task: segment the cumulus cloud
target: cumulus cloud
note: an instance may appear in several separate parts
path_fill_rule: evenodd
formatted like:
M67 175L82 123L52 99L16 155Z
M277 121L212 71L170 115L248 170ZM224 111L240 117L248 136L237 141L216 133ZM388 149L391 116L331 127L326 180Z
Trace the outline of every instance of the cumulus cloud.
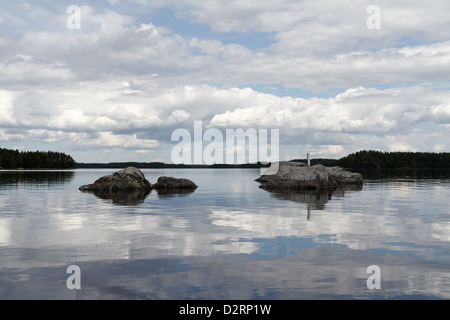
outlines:
M211 125L222 126L268 126L287 127L295 129L304 129L321 131L359 133L384 133L398 131L406 127L411 127L422 121L434 120L438 122L448 122L443 119L432 115L441 112L441 104L447 112L450 101L450 95L430 88L417 86L413 88L396 88L383 90L360 87L348 90L332 98L325 99L313 98L309 99L293 98L282 98L265 94L255 94L247 102L247 107L236 108L214 116L211 121Z
M154 140L142 139L138 139L137 134L129 135L124 135L114 134L111 132L99 132L94 139L85 140L81 140L79 144L83 145L85 144L90 147L99 147L99 146L127 148L140 149L150 149L154 148L158 146L158 142Z
M159 94L151 95L147 92L134 94L132 100L123 97L119 89L129 90L119 84L109 84L98 94L88 94L93 89L89 86L77 94L65 92L48 96L34 95L41 102L35 104L21 96L2 92L3 125L33 130L41 128L42 132L65 132L71 136L51 134L43 138L47 143L65 138L80 146L97 147L113 147L151 149L158 147L160 143L151 139L143 138L136 134L159 128L167 134L160 137L167 142L170 138L170 130L177 127L192 127L195 120L204 120L205 128L252 128L281 129L281 143L315 143L316 147L308 147L317 156L330 156L343 154L363 136L389 137L390 144L385 145L390 150L415 150L421 147L391 142L395 135L417 134L418 127L434 125L432 128L420 129L426 137L435 130L443 131L450 121L441 115L449 111L450 94L438 88L423 86L403 88L378 89L361 87L350 89L331 98L302 98L282 97L258 92L249 88L241 89L221 89L210 86L193 86L181 87ZM445 137L439 147L442 151L445 147ZM47 109L42 109L42 104L46 105Z

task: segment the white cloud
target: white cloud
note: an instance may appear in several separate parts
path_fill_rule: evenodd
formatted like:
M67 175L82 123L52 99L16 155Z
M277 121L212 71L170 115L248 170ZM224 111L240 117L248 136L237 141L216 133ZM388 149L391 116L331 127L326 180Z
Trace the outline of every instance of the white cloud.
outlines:
M390 147L390 151L395 152L415 152L418 150L416 149L407 143L405 142L394 142Z
M214 32L260 32L271 33L276 41L274 49L282 51L295 47L303 49L302 54L306 51L318 53L348 46L378 47L389 45L402 38L405 34L432 41L441 41L449 38L449 22L445 14L449 8L449 4L444 0L436 0L431 7L428 3L417 1L391 1L381 0L376 3L381 9L382 29L374 32L366 28L366 21L369 16L366 9L373 2L369 1L356 2L349 0L331 1L319 0L296 1L282 0L275 3L269 0L259 1L204 1L200 2L191 0L179 1L168 1L180 11L185 12L184 16L209 26ZM300 54L287 50L286 54Z
M155 140L143 139L139 139L136 134L129 135L127 134L115 134L111 132L106 132L102 131L92 135L88 135L84 133L70 133L70 138L76 143L80 146L92 149L99 148L113 148L130 149L147 150L156 148L159 144L159 142Z
M15 125L17 124L14 118L14 108L13 103L15 99L15 95L14 92L6 91L2 90L1 92L0 90L0 115L1 113L0 122L0 126L4 126Z
M132 136L126 135L115 135L110 132L100 132L98 139L93 140L94 144L110 147L136 148L154 148L158 146L158 142L154 140L142 139L138 139L136 134L130 135Z
M433 147L433 151L438 152L443 152L448 148L445 145L441 144L437 144Z
M380 90L360 88L350 89L334 98L326 99L307 99L281 98L265 94L259 94L247 95L247 100L242 99L241 107L224 113L215 115L211 121L211 125L222 126L272 126L324 131L372 133L382 133L413 126L416 122L432 120L430 115L440 111L438 104L426 105L431 101L446 103L450 102L450 95L440 93L437 89L436 94L443 96L437 97L432 94L433 90L425 87L404 88Z
M190 113L184 110L174 110L170 116L168 118L167 123L176 123L185 121L189 119L191 115L190 114Z
M326 156L333 155L340 155L344 151L344 147L341 145L324 145L326 146L321 146L321 151L315 153L315 155L328 155Z
M141 149L143 150L136 150L136 153L139 154L147 154L151 153L151 150L145 149Z

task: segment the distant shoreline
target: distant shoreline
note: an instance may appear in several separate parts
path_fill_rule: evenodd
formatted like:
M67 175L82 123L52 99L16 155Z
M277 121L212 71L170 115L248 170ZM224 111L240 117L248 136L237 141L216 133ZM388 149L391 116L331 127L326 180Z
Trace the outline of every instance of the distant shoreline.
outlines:
M257 169L271 166L269 164L264 164L260 163L252 164L240 164L236 165L232 164L224 164L202 165L197 165L173 164L169 164L157 162L146 163L138 162L122 162L118 163L77 163L75 169L119 169L127 167L135 167L141 169L166 169L170 168L179 169L233 169L242 168L244 169L253 168Z
M110 169L116 169L128 167L135 167L141 169L165 169L169 168L184 169L254 169L266 168L270 167L270 163L264 164L260 162L243 164L214 164L210 165L204 164L171 164L160 162L113 162L109 163L76 163L76 169ZM320 158L311 160L311 165L321 164L329 167L337 165L337 159L324 159ZM307 159L297 159L292 162L302 162L306 163Z

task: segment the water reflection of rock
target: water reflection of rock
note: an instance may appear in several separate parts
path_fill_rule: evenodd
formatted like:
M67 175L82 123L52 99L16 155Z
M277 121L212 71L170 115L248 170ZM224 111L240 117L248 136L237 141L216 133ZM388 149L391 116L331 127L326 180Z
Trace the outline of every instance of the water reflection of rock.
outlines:
M156 191L158 195L159 198L163 198L180 197L186 196L189 194L193 193L195 190L196 189L157 189Z
M333 189L309 190L293 190L266 188L261 188L271 193L274 198L282 200L287 200L301 203L305 203L311 206L311 209L318 210L323 210L326 204L331 198L333 193Z
M333 195L339 197L344 197L346 191L358 191L362 190L362 186L348 186L336 188L332 188L313 190L299 190L279 188L272 188L260 186L260 188L267 191L271 193L273 197L282 200L287 200L296 202L303 203L310 205L311 209L318 210L323 210L327 202L331 200Z
M94 194L98 198L104 200L112 200L112 203L117 205L132 206L136 206L142 204L150 193L153 191L151 190L123 190L121 191L102 191L88 192ZM159 198L163 198L182 197L192 193L196 190L180 189L161 189L159 190L155 190L152 192L156 192Z
M310 219L311 210L324 210L326 205L328 201L332 200L332 196L339 197L344 197L346 191L358 191L362 190L362 186L352 186L322 189L310 190L289 189L281 188L276 188L260 186L260 188L271 193L274 198L282 200L286 200L301 203L307 204L307 219Z
M127 190L125 191L96 191L92 193L100 199L107 200L112 200L112 203L118 205L138 205L143 203L148 195L150 194L150 190Z

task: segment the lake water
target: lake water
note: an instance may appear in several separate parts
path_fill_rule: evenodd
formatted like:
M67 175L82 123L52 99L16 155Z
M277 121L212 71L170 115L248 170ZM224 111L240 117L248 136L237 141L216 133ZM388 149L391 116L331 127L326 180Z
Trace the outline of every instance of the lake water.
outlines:
M443 174L424 174L417 176L406 173L401 176L365 178L362 190L336 190L332 193L276 193L262 190L254 180L260 176L260 170L252 169L171 169L155 170L142 170L152 184L162 175L192 179L199 187L195 192L186 194L135 194L119 195L113 199L79 191L79 187L118 170L28 171L0 171L0 299L212 299L216 300L247 299L291 300L298 299L450 299L450 177ZM80 267L81 290L68 290L66 283L70 275L66 270L71 264ZM369 289L367 268L373 265L380 267L380 289Z

